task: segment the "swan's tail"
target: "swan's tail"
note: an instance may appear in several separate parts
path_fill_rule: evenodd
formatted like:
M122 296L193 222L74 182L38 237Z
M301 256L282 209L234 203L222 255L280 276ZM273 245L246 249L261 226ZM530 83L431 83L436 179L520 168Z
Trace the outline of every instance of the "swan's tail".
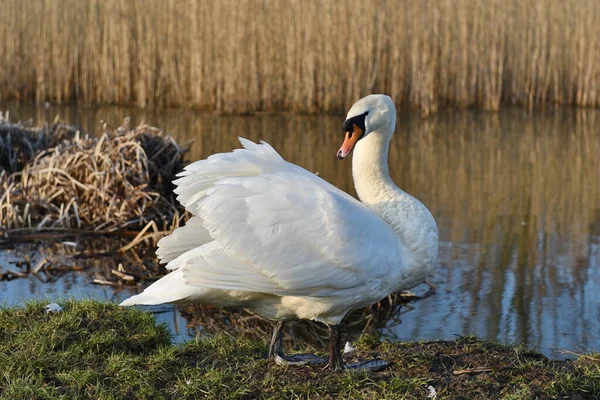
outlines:
M194 297L198 296L198 289L184 284L182 271L178 269L168 274L147 288L141 293L131 297L123 301L119 306L148 305L155 305L167 303L177 303L189 301Z
M152 298L145 293L141 293L141 294L133 296L125 300L118 305L123 306L146 305L152 305L161 304L162 302L154 298Z

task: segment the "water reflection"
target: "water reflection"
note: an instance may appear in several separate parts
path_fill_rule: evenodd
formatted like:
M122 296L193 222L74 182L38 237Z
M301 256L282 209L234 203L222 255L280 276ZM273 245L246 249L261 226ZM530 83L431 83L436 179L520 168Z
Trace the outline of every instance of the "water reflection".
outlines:
M600 122L600 112L593 110L552 110L529 115L521 110L508 109L496 114L465 111L450 111L425 119L402 114L389 158L391 174L399 186L422 200L430 209L438 222L441 240L439 268L430 280L438 286L438 294L413 304L414 308L403 315L402 324L389 322L385 331L403 340L422 338L450 338L454 335L475 334L484 338L524 343L555 357L563 356L556 350L567 349L577 351L600 350L600 222L600 138L596 128ZM93 130L100 118L118 123L128 114L135 123L142 121L163 128L181 141L194 140L189 159L196 159L237 147L236 136L268 140L287 160L301 165L354 195L349 161L339 161L334 157L342 139L340 125L343 117L290 115L216 116L184 111L165 111L153 112L119 107L42 109L33 110L12 105L12 119L52 120L58 111L63 119Z

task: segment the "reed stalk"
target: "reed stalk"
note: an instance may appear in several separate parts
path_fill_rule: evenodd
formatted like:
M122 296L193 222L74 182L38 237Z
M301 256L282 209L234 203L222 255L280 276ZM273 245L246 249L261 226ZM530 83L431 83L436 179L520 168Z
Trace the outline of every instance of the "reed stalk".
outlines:
M344 112L353 101L368 93L379 92L390 94L404 109L411 108L428 114L446 106L498 109L503 102L531 108L541 105L599 106L600 97L600 2L593 0L531 0L424 0L340 1L266 0L131 0L2 0L0 18L0 100L17 99L56 103L75 101L85 104L136 104L143 107L180 107L223 112L250 112L264 110L289 110L305 112Z

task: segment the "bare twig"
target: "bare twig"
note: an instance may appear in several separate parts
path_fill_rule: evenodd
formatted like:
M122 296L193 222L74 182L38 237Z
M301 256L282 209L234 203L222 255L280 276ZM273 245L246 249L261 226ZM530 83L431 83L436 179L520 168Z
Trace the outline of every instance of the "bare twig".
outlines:
M493 368L483 367L475 367L477 368L458 370L456 370L452 372L453 375L474 374L489 372L493 372Z

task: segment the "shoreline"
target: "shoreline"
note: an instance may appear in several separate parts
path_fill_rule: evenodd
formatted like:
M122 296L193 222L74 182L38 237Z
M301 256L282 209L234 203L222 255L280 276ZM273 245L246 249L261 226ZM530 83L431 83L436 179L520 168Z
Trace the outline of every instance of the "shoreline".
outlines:
M46 311L47 302L32 302L23 307L0 308L0 367L5 373L0 378L0 399L17 398L244 398L394 398L423 399L435 392L436 399L462 398L467 399L500 398L504 399L561 398L593 399L600 395L600 354L585 354L574 360L553 361L538 353L522 347L483 341L473 337L463 337L450 341L387 342L376 335L362 335L353 345L358 350L350 356L358 359L378 356L393 363L391 367L379 373L324 373L320 367L281 367L266 359L266 344L255 340L222 334L195 338L182 344L173 344L167 326L156 323L152 315L138 310L121 308L114 304L88 300L80 301L67 300L60 302L61 312Z

